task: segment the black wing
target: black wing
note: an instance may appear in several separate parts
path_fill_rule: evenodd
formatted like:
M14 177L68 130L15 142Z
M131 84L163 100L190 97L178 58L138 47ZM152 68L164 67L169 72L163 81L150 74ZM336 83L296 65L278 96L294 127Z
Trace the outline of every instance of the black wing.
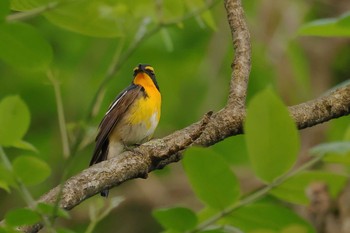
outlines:
M143 88L141 86L132 84L124 90L118 95L114 101L110 106L107 112L101 122L99 126L99 131L96 137L95 141L96 143L92 158L90 162L90 166L94 164L98 163L107 159L109 139L108 139L110 134L118 122L121 120L125 113L137 97Z

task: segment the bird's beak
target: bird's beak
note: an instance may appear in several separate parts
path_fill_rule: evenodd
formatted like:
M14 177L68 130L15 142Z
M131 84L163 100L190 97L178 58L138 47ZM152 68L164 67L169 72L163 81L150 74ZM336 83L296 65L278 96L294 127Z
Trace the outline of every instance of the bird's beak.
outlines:
M139 71L145 72L144 67L141 66L143 65L139 64L138 67Z

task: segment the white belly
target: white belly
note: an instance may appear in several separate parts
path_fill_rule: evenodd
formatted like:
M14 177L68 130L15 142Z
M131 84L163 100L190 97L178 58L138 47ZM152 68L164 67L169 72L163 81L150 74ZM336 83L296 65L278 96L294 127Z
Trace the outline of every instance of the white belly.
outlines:
M150 139L150 138L153 134L158 124L158 113L156 112L146 121L144 121L134 125L128 124L124 124L124 126L120 129L121 140L127 145L131 145L141 143Z

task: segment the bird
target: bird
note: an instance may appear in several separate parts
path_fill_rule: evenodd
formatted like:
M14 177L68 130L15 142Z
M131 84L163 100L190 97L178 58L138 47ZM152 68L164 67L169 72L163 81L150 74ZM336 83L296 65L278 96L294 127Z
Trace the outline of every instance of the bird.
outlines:
M133 79L130 85L121 92L110 105L102 120L99 125L97 135L95 139L95 146L90 164L90 166L119 155L126 149L130 148L130 146L137 145L151 139L160 119L161 111L161 95L153 67L148 64L138 64L133 71ZM101 191L101 196L108 197L109 189Z

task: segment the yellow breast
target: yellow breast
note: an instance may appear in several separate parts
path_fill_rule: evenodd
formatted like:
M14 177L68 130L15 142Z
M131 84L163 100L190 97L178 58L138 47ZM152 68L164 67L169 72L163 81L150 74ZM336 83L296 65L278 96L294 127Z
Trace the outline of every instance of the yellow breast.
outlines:
M159 91L154 84L152 80L146 73L141 73L136 76L134 80L134 84L141 85L144 89L145 95L137 99L130 110L131 114L129 122L134 125L138 124L143 123L148 129L153 128L153 132L157 125L160 118L161 110L161 95Z

